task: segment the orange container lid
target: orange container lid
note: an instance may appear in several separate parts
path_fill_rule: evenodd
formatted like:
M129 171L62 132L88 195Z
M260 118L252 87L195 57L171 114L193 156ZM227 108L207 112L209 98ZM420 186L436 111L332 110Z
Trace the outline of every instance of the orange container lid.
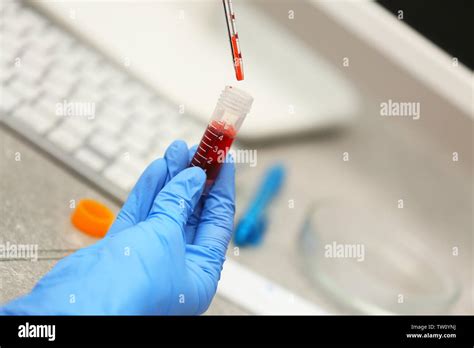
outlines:
M81 231L96 238L103 238L114 221L114 214L107 206L93 199L82 199L78 204L71 216L71 221L74 226Z

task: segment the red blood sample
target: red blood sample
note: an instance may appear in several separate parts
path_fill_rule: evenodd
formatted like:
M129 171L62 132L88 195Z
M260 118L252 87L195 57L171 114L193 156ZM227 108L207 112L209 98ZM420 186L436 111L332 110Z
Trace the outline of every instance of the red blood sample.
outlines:
M206 187L210 186L215 180L226 157L227 153L231 146L236 136L237 132L233 126L214 120L212 120L208 125L190 165L200 167L205 171L207 176Z
M234 60L234 66L237 80L240 81L244 79L243 69L242 62L242 58L241 54L239 50L238 43L237 41L238 37L237 35L233 35L231 39L231 42Z

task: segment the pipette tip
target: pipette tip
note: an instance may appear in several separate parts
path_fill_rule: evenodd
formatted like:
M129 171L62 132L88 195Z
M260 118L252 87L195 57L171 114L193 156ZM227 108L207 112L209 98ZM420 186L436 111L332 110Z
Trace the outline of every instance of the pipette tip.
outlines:
M238 59L235 65L235 69L236 77L238 81L242 81L244 78L244 74L243 70L242 63L241 59Z

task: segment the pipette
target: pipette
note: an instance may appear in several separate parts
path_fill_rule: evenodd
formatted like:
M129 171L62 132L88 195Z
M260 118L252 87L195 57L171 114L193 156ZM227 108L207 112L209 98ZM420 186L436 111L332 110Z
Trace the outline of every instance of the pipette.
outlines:
M235 71L237 80L240 81L244 79L243 66L242 55L240 50L239 39L235 24L235 13L234 13L231 0L223 0L223 3L226 20L233 61Z
M245 92L232 86L226 86L224 90L221 94L214 111L194 156L189 166L196 166L201 168L206 172L207 178L204 192L205 195L216 179L222 165L226 161L226 156L246 116L250 110L253 100L251 96Z

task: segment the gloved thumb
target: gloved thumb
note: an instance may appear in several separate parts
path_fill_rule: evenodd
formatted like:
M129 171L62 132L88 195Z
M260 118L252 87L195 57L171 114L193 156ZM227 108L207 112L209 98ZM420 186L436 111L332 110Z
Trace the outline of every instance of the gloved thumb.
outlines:
M156 197L152 206L147 220L155 222L160 230L167 230L174 226L180 229L184 235L185 227L189 218L197 205L201 196L206 178L204 171L200 168L194 167L183 170L166 184Z

